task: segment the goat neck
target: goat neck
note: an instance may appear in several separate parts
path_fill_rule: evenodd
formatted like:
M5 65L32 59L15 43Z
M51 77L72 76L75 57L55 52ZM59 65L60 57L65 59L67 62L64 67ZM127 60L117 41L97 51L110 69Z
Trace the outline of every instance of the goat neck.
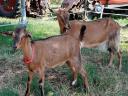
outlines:
M21 47L23 51L23 60L25 64L29 64L32 63L33 58L34 54L34 49L31 43L29 38L24 38L23 43L24 43Z

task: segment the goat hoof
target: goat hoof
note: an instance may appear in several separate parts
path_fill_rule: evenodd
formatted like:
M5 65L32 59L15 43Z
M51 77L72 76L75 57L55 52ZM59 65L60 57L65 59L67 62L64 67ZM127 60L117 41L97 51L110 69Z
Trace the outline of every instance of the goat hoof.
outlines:
M30 96L30 93L26 91L25 96Z
M76 85L76 81L78 80L73 80L75 81L72 81L71 85L73 86Z
M76 85L76 80L72 81L70 84L70 86L73 86L75 88L77 84Z
M30 94L25 94L25 96L30 96Z
M107 66L107 68L112 68L112 66Z
M106 67L110 68L113 66L109 65Z
M112 65L108 65L107 68L112 68Z
M123 68L119 67L119 71L121 71L121 69Z
M92 96L91 92L88 90L90 89L85 86L84 87L84 91L86 95L87 96Z

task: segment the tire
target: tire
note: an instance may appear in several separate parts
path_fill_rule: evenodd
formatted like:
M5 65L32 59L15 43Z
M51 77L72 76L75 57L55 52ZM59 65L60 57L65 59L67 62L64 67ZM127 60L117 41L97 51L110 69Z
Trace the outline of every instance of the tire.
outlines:
M13 18L14 18L20 15L20 3L21 5L20 0L0 0L0 16L4 17Z

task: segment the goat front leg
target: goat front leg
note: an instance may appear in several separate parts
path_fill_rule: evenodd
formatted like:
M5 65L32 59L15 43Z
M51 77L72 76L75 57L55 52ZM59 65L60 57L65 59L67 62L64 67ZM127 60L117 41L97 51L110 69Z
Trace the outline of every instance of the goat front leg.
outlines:
M39 74L40 76L39 85L41 96L45 96L44 93L44 84L45 76L44 71L40 70Z
M86 90L86 92L87 96L92 96L92 94L90 92L88 80L86 69L85 71L82 65L80 65L80 67L79 70L80 68L79 72L82 76L84 83L84 87Z
M30 86L32 81L33 73L32 71L29 71L29 74L27 84L27 89L25 95L26 96L30 96Z
M88 82L87 73L84 69L83 66L80 66L79 70L80 68L79 72L81 75L84 81L84 88L88 90L89 90L89 86Z

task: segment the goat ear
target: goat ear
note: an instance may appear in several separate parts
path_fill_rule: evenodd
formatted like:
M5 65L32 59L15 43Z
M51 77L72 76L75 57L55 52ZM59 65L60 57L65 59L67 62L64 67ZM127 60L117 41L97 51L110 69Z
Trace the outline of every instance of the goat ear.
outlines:
M32 37L31 33L30 32L26 32L26 36L30 38Z
M57 14L58 13L54 10L50 8L49 7L50 12L55 13L53 14Z
M4 36L13 36L13 31L9 31L7 32L0 32L0 34L2 34Z
M31 38L32 37L31 33L26 30L26 29L25 27L24 32L25 36Z
M49 11L55 14L57 13L52 9L50 7L48 3L48 7Z

